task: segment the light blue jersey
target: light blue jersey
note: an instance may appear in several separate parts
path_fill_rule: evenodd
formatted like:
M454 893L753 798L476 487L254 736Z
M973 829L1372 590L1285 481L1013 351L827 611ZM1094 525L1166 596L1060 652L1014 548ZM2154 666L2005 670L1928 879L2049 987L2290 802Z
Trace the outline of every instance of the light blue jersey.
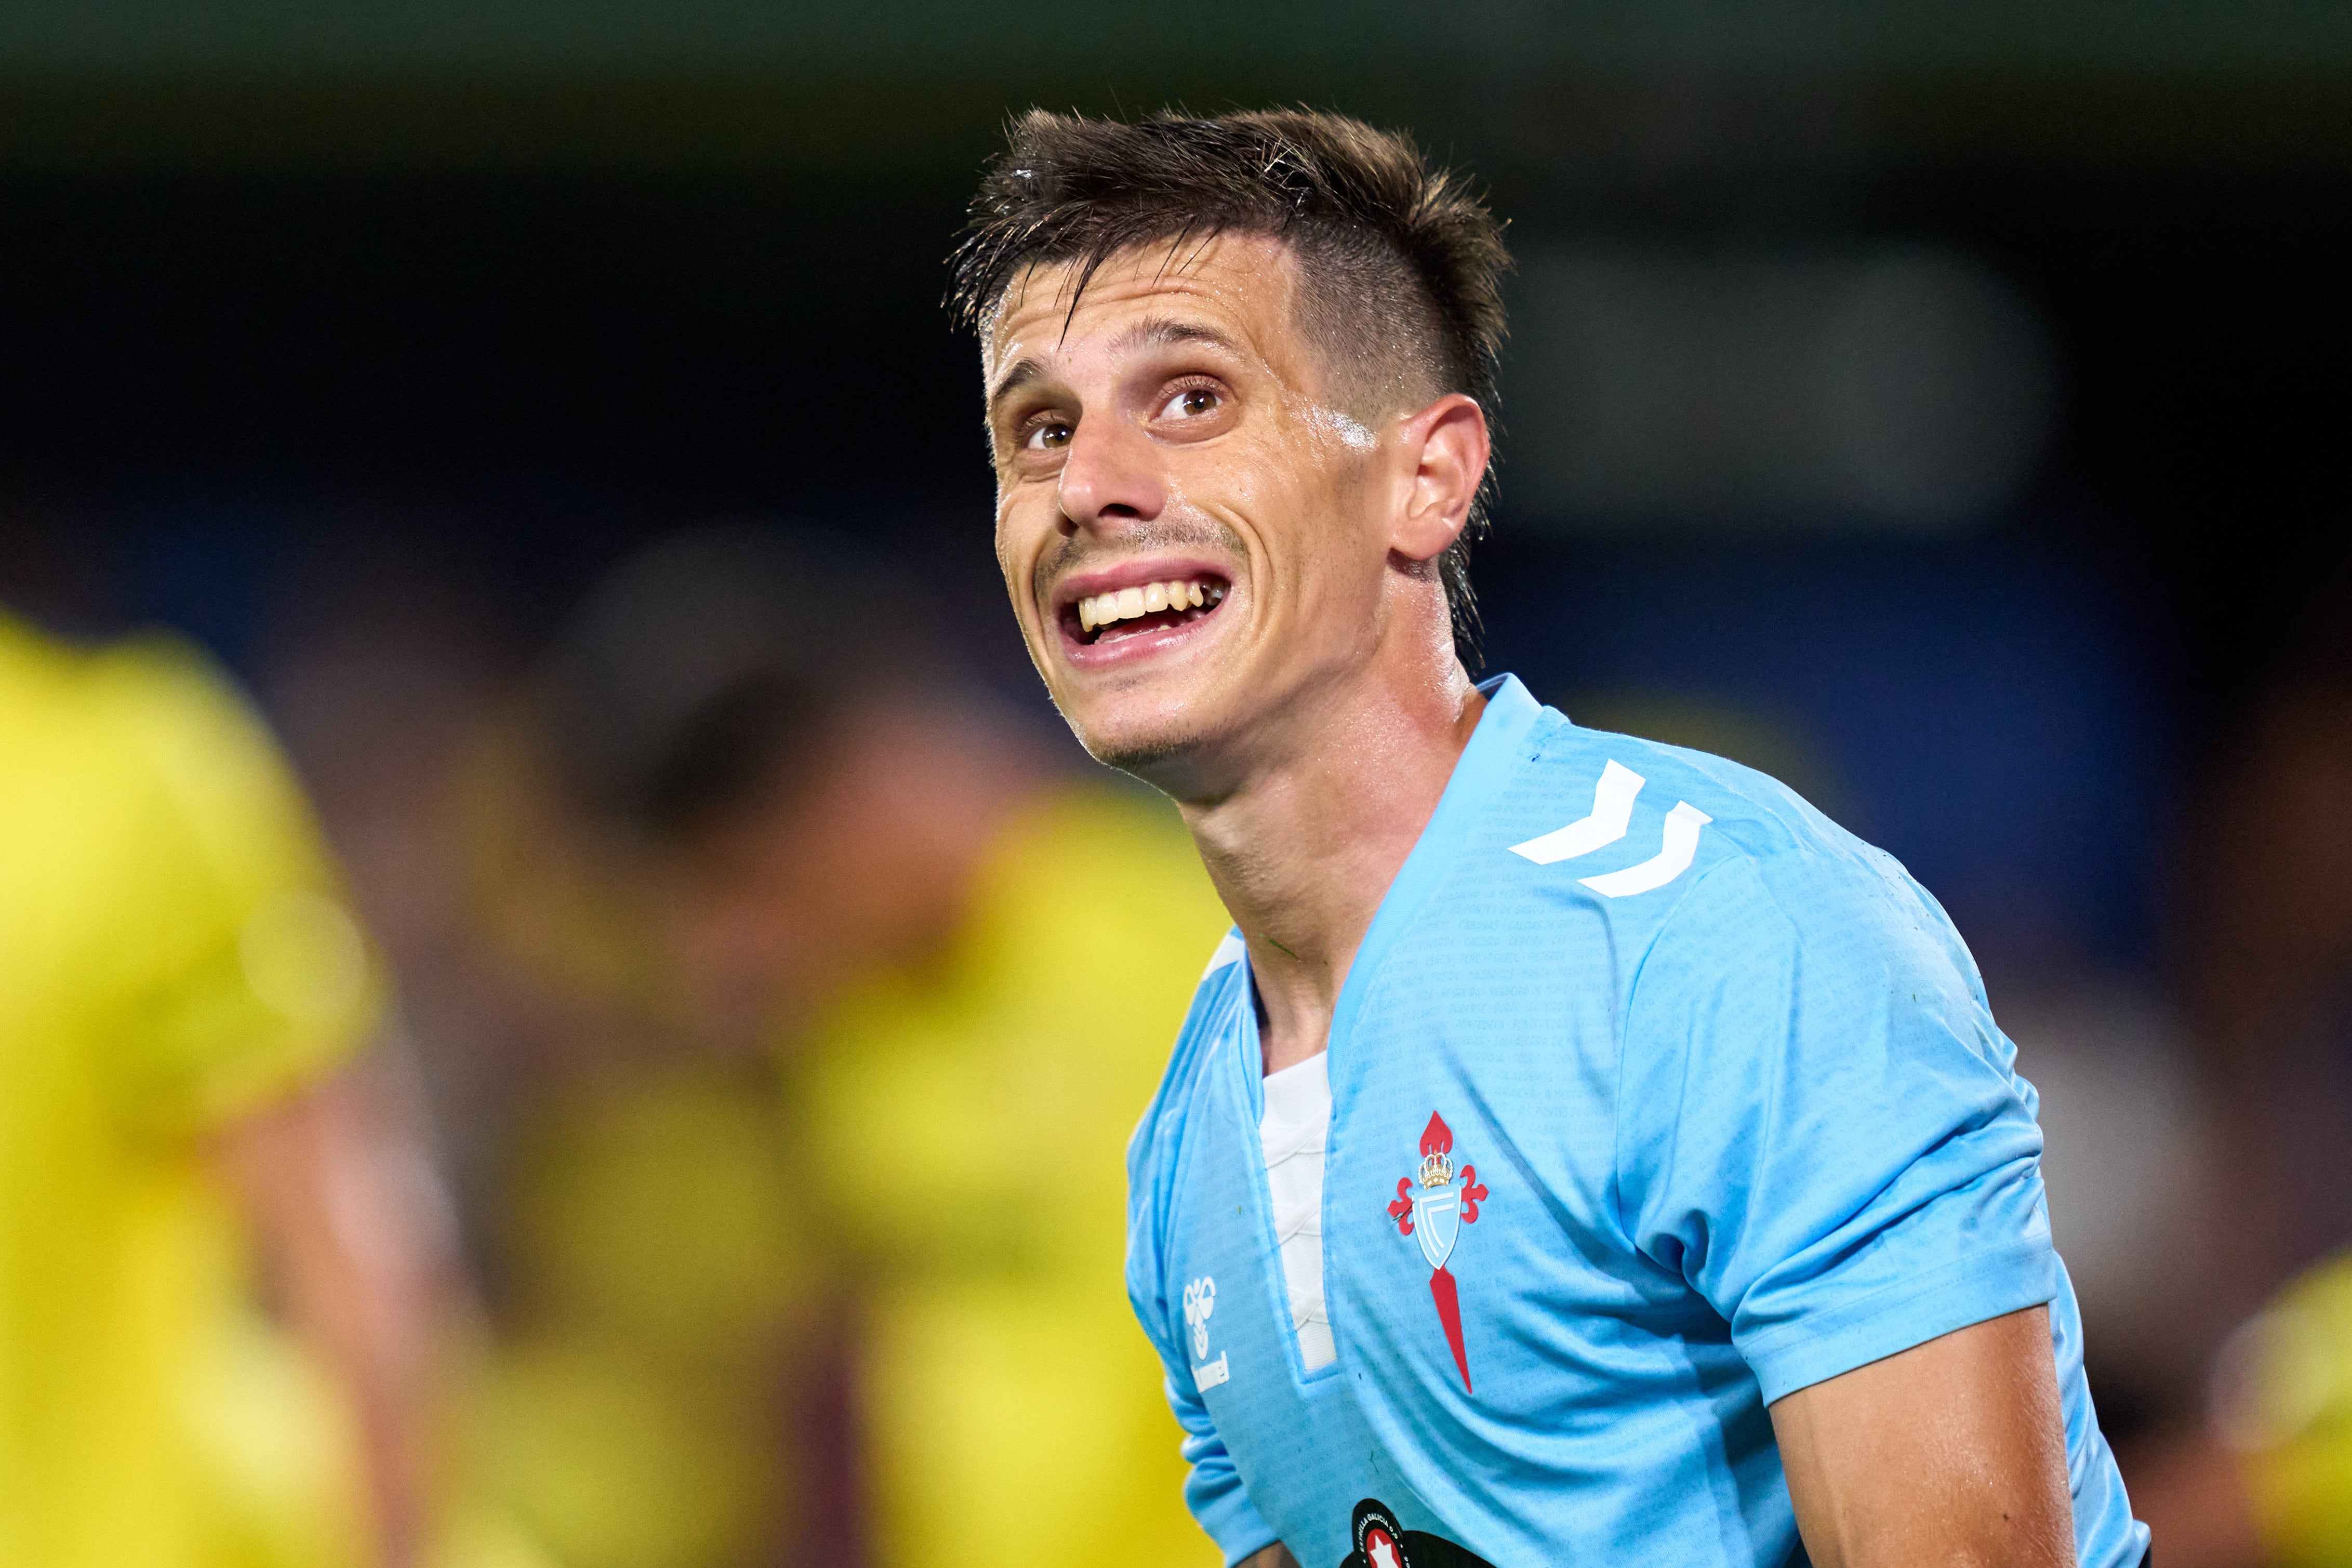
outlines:
M1645 1563L1771 1568L1804 1561L1766 1406L1791 1392L1993 1316L2048 1303L2065 1418L2075 1535L2084 1568L2134 1568L2146 1549L2085 1389L2076 1302L2048 1233L2033 1089L2016 1074L1971 959L1937 904L1889 857L1853 838L1773 780L1717 758L1574 726L1506 676L1485 686L1490 701L1429 825L1387 894L1348 976L1332 1017L1321 1228L1326 1309L1338 1359L1307 1371L1293 1325L1260 1149L1261 1058L1246 958L1230 937L1203 977L1160 1090L1132 1142L1129 1285L1187 1437L1190 1506L1232 1562L1280 1538L1307 1568Z

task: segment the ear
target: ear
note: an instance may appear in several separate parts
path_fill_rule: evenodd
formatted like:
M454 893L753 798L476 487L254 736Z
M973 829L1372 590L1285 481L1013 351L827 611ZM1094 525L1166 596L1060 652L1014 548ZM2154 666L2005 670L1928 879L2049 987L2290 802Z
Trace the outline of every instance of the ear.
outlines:
M1491 441L1484 414L1475 400L1462 394L1449 394L1403 419L1399 428L1399 458L1413 464L1405 487L1404 501L1392 524L1389 543L1392 550L1414 561L1428 562L1442 554L1460 536L1490 459Z

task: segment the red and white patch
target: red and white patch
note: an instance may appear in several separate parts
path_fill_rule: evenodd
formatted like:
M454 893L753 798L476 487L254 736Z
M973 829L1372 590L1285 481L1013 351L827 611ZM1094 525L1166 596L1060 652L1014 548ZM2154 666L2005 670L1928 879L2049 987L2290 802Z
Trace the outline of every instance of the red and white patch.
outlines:
M1471 1388L1455 1281L1447 1266L1460 1238L1460 1226L1477 1221L1480 1204L1489 1197L1488 1188L1477 1183L1475 1165L1464 1163L1457 1176L1451 1159L1454 1135L1440 1115L1433 1111L1419 1142L1422 1160L1414 1175L1399 1178L1396 1199L1386 1206L1401 1235L1415 1237L1431 1269L1431 1290L1443 1330L1467 1394Z

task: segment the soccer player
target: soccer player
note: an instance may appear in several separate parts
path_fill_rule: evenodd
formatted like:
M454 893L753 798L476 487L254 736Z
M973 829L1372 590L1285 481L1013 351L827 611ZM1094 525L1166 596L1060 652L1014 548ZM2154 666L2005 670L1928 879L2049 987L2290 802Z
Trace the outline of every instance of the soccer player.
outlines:
M549 668L545 728L576 823L595 832L660 968L658 1016L689 1026L644 1037L591 1074L568 1054L517 1144L508 1273L536 1284L507 1303L484 1426L494 1496L554 1561L632 1568L782 1563L898 1568L1176 1568L1202 1558L1147 1349L1123 1300L1120 1144L1164 1062L1166 1019L1181 1008L1225 918L1178 823L1133 791L1055 777L1023 731L953 680L898 614L910 595L796 531L733 524L676 535L634 560L592 596ZM541 901L512 910L543 945L562 889L540 881ZM1114 910L1067 898L1072 885L1124 889ZM626 1540L613 1531L616 1497L628 1503ZM546 835L515 840L544 860Z
M446 1279L428 1218L411 1200L413 1152L354 1055L373 1028L382 987L311 813L270 736L223 676L191 648L154 637L85 650L0 611L0 1563L61 1568L408 1568L424 1552L429 1360ZM263 1274L290 1335L261 1314Z
M1465 552L1485 495L1505 252L1496 221L1407 141L1336 116L1288 111L1113 123L1032 112L977 196L952 298L982 339L1001 563L1031 655L1065 717L1093 754L1172 795L1238 928L1213 956L1130 1153L1129 1293L1161 1357L1191 1464L1188 1500L1229 1562L1367 1564L2139 1564L2147 1554L2085 1390L2077 1311L2045 1219L2034 1105L1967 951L1935 901L1899 868L1769 778L1713 757L1578 727L1505 676L1474 685L1456 649L1471 611Z

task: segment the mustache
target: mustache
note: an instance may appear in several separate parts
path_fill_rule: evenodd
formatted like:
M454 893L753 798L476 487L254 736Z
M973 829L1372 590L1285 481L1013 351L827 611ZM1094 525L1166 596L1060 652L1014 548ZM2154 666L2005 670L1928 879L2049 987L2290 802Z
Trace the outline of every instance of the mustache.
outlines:
M1052 584L1065 574L1086 567L1099 559L1115 559L1162 550L1188 549L1215 551L1234 559L1245 554L1245 547L1236 530L1208 518L1160 519L1123 526L1115 538L1107 540L1084 531L1063 541L1042 554L1033 570L1032 597L1044 601Z

